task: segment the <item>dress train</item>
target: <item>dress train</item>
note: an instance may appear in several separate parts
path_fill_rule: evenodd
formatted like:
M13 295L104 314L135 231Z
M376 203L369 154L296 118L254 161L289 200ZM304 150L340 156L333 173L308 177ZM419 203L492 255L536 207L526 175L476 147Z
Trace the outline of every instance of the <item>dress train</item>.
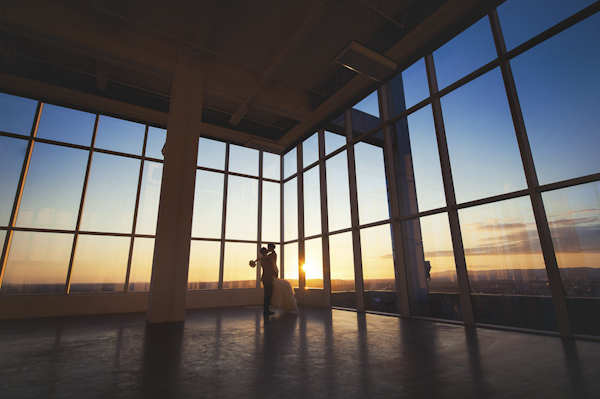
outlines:
M276 278L274 278L273 283L273 292L270 305L271 309L283 309L285 313L294 312L298 310L297 303L293 289L291 285L287 280Z

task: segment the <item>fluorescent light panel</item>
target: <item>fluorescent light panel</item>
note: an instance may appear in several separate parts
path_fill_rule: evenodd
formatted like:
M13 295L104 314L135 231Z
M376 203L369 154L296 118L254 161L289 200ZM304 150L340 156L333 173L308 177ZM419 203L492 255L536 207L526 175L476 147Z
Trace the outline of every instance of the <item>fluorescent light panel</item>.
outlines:
M396 70L397 66L396 62L376 52L369 49L355 41L352 41L333 59L337 62L350 69L365 75L379 82L384 79Z

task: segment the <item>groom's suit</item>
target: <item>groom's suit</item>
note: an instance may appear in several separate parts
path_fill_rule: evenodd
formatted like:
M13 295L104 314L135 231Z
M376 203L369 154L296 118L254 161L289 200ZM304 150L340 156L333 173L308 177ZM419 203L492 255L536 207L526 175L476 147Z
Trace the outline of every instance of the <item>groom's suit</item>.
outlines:
M260 260L262 271L261 280L263 284L264 290L264 313L267 314L270 312L270 304L273 291L273 278L276 277L276 273L275 268L273 264L273 260L269 258L265 258Z

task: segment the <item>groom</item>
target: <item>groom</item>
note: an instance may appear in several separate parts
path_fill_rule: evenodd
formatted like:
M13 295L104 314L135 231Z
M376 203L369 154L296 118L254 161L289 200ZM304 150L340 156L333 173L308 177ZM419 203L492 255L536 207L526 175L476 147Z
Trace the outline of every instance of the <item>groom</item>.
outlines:
M270 307L271 299L273 291L273 278L276 277L276 272L275 270L273 257L267 255L268 251L267 248L262 247L260 251L261 252L260 265L261 263L262 273L261 280L263 285L264 291L264 307L263 312L265 317L267 317L274 314L274 312L270 311Z

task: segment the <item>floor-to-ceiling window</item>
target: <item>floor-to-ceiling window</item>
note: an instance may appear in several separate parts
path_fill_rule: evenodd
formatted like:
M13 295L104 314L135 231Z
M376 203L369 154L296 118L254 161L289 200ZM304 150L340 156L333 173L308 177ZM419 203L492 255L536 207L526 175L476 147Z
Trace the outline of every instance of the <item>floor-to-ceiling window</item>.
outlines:
M54 105L8 94L0 94L0 239L3 265L0 294L16 294L138 292L149 291L163 166L163 150L167 130L131 121ZM249 267L249 261L257 258L259 247L271 243L281 243L281 156L202 137L199 142L192 226L188 290L259 288L259 270ZM286 277L298 280L298 269L291 267ZM294 254L294 248L289 248L289 254Z
M411 315L512 327L600 336L600 266L597 255L600 231L598 182L600 178L598 115L600 83L599 60L600 15L598 1L550 2L509 0L437 49L416 62L340 116L323 125L321 159L327 181L320 190L328 205L320 215L328 229L322 232L329 246L324 270L329 273L332 305L359 309L363 300L365 310L397 312L397 290L405 290ZM301 164L296 175L286 176L291 205L284 203L286 214L299 210L302 237L288 236L285 240L298 241L302 253L297 259L309 263L318 251L312 227L318 214L313 213L317 176L307 164ZM297 147L302 151L315 145L314 134ZM296 173L296 147L287 156ZM297 196L298 188L312 192ZM397 198L397 207L388 200Z
M0 241L2 267L0 294L95 293L149 291L153 250L161 182L163 156L161 151L165 142L166 130L127 120L77 110L7 94L0 94Z
M265 246L269 243L279 244L281 240L281 156L274 154L202 137L199 142L195 189L188 282L188 289L195 290L258 288L260 268L249 267L250 260L257 259L260 246Z

